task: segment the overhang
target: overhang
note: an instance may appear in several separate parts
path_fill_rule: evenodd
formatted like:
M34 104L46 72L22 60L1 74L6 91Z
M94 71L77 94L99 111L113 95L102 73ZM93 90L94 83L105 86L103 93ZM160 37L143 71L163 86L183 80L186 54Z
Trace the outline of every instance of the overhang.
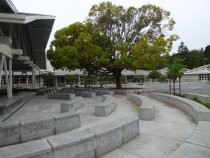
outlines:
M36 14L22 13L0 13L0 22L4 23L8 23L26 25L27 27L27 29L30 37L31 49L34 63L41 69L46 69L46 56L45 51L50 34L54 23L55 17L53 16ZM15 66L18 67L22 68L23 67L19 65ZM14 61L14 63L18 63L21 64L20 62Z

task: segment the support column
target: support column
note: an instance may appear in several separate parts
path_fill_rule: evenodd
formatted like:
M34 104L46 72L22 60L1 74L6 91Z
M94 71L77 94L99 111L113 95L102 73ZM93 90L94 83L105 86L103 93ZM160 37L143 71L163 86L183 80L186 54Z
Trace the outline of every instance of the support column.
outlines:
M78 76L78 85L80 88L81 84L81 78L79 74Z
M10 57L9 62L9 92L8 96L9 98L12 97L12 82L13 84L12 79L12 60Z
M12 96L11 91L13 90L10 89L10 85L8 73L7 64L6 57L4 60L4 74L6 82L7 88L7 94L8 98L11 98Z
M58 87L58 83L57 78L59 76L55 76L55 87Z
M0 89L1 87L1 82L2 78L3 66L4 59L4 55L0 55L1 59L0 57Z
M32 89L35 89L36 87L36 73L35 69L32 69Z
M27 74L26 79L26 88L29 88L29 79Z

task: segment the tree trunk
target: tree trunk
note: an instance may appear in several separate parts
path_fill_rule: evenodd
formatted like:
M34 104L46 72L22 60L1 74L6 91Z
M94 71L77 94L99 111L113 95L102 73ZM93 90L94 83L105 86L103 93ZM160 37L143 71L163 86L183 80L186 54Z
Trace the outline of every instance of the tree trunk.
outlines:
M181 81L179 77L179 95L181 95Z
M175 96L175 83L176 79L173 79L173 93Z
M115 72L116 86L117 89L121 89L122 88L121 75L121 71L120 70L116 70Z
M171 95L171 79L169 79L169 92Z

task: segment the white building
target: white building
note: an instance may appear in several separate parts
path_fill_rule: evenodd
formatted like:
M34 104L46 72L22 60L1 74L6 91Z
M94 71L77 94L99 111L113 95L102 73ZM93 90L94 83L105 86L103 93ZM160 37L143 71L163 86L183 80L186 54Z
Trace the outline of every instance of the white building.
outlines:
M210 80L210 64L207 64L209 65L205 65L191 70L189 70L185 72L183 78L182 76L182 81L189 82L197 82L201 81L202 82L206 82Z

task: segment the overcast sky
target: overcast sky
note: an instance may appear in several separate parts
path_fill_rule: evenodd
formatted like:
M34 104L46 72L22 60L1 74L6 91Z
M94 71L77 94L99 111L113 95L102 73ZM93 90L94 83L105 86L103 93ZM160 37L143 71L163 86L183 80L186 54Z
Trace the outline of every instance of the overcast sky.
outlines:
M138 7L144 4L148 4L148 3L157 5L171 12L171 16L176 22L173 33L177 34L180 38L174 45L173 51L170 53L176 53L178 46L182 40L189 49L197 49L204 48L210 44L210 0L109 0L115 4L119 4L125 7L131 6ZM12 0L18 11L23 12L35 13L51 15L57 16L56 17L55 23L51 34L50 41L53 39L54 32L59 29L75 22L81 22L85 20L92 5L105 1L106 0Z

